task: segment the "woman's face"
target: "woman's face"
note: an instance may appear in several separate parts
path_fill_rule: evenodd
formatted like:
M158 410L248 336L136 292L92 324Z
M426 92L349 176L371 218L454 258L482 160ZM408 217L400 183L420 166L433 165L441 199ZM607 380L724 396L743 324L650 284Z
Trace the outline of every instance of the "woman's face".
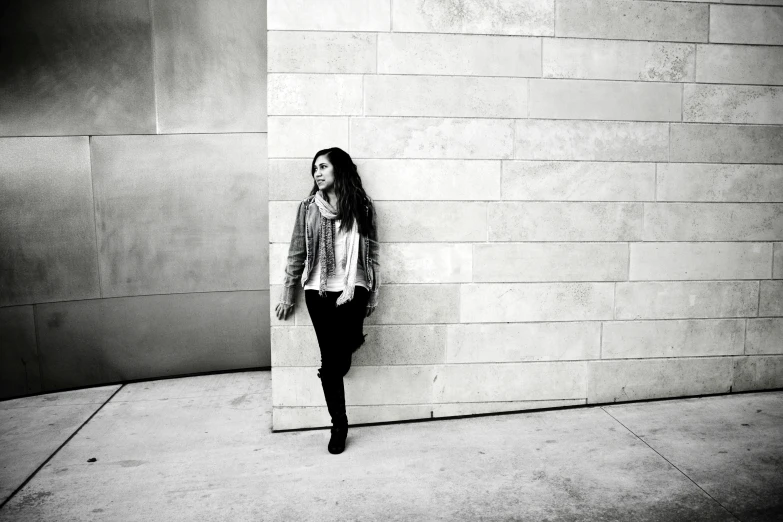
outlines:
M334 171L331 163L326 155L322 155L317 158L315 163L313 175L315 181L320 191L325 192L334 188Z

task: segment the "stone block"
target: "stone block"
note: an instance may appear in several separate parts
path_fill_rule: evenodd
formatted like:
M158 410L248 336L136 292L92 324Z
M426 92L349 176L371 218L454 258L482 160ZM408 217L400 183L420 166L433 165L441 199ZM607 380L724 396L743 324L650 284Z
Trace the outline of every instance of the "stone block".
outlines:
M683 281L681 282L616 282L615 305L615 319L629 320L642 319L682 319L717 318L756 317L758 309L758 281Z
M649 163L571 161L502 161L502 172L501 191L503 200L604 201L634 201L655 200L655 164Z
M285 270L287 263L287 257L289 249L289 243L271 243L269 246L269 279L271 285L283 285L285 278Z
M44 0L36 2L4 2L0 26L0 47L6 50L0 59L2 82L0 86L0 136L34 136L156 133L156 123L152 39L149 0L130 0L107 3L102 0Z
M644 241L769 241L783 238L783 204L763 203L644 203Z
M433 404L432 409L433 417L438 418L496 413L524 411L585 405L586 399L575 399L523 401L504 401L465 403L464 402L456 403Z
M349 31L391 31L390 6L389 0L341 0L330 2L327 9L319 0L269 0L267 6L268 26L269 30Z
M312 74L288 74L274 73L268 75L268 110L270 115L339 116L362 114L362 75Z
M455 323L459 321L459 285L443 284L388 285L384 284L379 291L380 295L378 307L373 315L365 319L365 325L380 324L410 324ZM306 319L296 324L312 324L308 314Z
M305 73L376 73L376 35L368 33L311 31L269 31L267 35L268 41L268 72Z
M311 173L312 159L269 159L268 164L268 188L270 201L301 201L307 197L314 185L313 178Z
M497 160L453 160L423 159L365 159L356 161L365 191L376 201L384 200L401 201L409 200L422 201L475 201L500 199L501 162Z
M485 35L378 33L378 73L383 74L462 75L517 77L539 77L541 73L541 38L512 37Z
M326 406L317 367L277 367L273 365L271 369L272 385L272 401L273 411L282 406ZM274 429L280 429L276 425Z
M73 299L85 299L99 297L99 288L96 239L88 137L47 137L43 138L6 138L0 140L0 177L2 184L0 191L0 268L0 306L4 306Z
M461 3L457 5L449 1L439 0L432 2L416 2L404 1L392 2L392 30L396 32L435 33L466 33L516 35L554 35L554 0L505 0L489 3Z
M564 243L501 243L475 244L473 252L473 282L538 282L561 281L607 281L628 280L628 243L598 243L566 242Z
M431 404L415 404L411 405L383 405L361 406L345 406L350 426L361 424L400 421L430 418L432 409ZM316 407L279 407L273 408L272 417L272 423L274 431L319 427L331 427L330 415L326 406Z
M373 117L350 119L352 154L358 158L389 158L498 159L511 158L513 153L514 120L484 119L407 118L389 117L373 118Z
M446 335L446 363L473 363L551 361L595 359L600 358L600 321L572 322L513 324L456 324L448 325Z
M710 42L717 42L741 44L783 45L783 8L777 7L755 7L732 5L712 5L710 10L709 27ZM773 3L768 1L762 3Z
M196 2L188 0L156 0L150 2L154 19L155 95L159 133L189 133L266 132L266 16L265 3L254 0L200 0Z
M774 243L773 258L773 279L783 279L783 243Z
M344 379L346 406L430 404L431 400L433 379L436 373L436 366L408 365L404 366L360 366L352 367ZM273 395L273 407L326 406L320 379L317 376L317 367L272 367Z
M612 319L614 284L606 282L588 283L570 283L480 284L461 285L460 306L460 323L468 323L539 322L544 321L579 321Z
M743 357L734 359L734 372L733 387L732 391L737 392L757 390L776 389L783 388L783 356L755 356Z
M732 4L763 5L778 6L783 5L783 0L732 0ZM681 1L687 1L683 0ZM697 1L703 1L699 0Z
M576 362L538 362L491 364L462 364L438 366L433 387L433 403L514 401L579 399L586 397L587 387L587 361Z
M745 348L744 354L748 355L756 355L783 354L783 318L762 318L754 319L747 319L747 328Z
M684 86L683 109L683 121L696 122L771 124L783 124L783 87L774 87L690 84Z
M783 202L783 165L766 165L670 163L657 165L657 182L656 195L657 201L754 202Z
M475 201L500 199L501 162L497 160L449 160L427 159L354 159L367 194L375 201L389 200L394 201ZM269 163L269 180L270 200L300 201L308 195L313 186L312 177L309 173L312 159L271 159Z
M268 251L266 234L267 220L265 170L265 136L261 134L181 135L96 137L91 142L101 274L102 296L109 297L166 293L268 289Z
M731 390L733 377L733 357L697 357L695 358L682 358L635 360L595 361L588 362L588 404L634 401L658 398L677 397L722 393L727 393Z
M287 116L270 116L268 120L269 158L308 158L312 160L313 156L320 150L331 147L339 147L350 153L348 124L349 118L345 117Z
M529 117L534 118L603 120L668 121L681 121L681 87L677 84L654 82L608 81L555 79L531 79L530 84L530 106Z
M455 323L459 321L459 285L437 284L431 285L417 284L415 285L382 285L379 291L379 303L375 313L365 320L365 324L408 324Z
M269 201L269 243L285 243L286 249L290 243L297 217L297 212L300 201Z
M382 262L382 282L387 283L449 283L470 282L472 278L472 248L471 244L449 243L381 243L380 255Z
M744 351L745 319L705 319L700 320L630 321L608 321L603 324L601 348L601 359L640 359L732 355L742 355Z
M38 393L41 391L41 379L37 346L33 306L0 307L0 399L4 399Z
M759 316L765 317L776 316L783 316L783 280L779 281L767 280L762 280L759 282L760 286Z
M630 271L629 280L717 280L762 279L769 278L772 270L772 245L768 243L738 242L684 242L658 243L630 243Z
M378 236L381 242L410 242L487 241L487 204L482 202L460 202L438 201L425 202L413 201L375 201L375 208L378 219ZM269 205L269 241L277 243L290 243L299 205L299 201L272 201Z
M382 324L431 324L454 323L459 322L459 284L422 284L408 285L388 284L384 282L379 290L379 301L376 311L363 321L365 325ZM283 321L277 319L274 312L282 287L276 286L271 288L272 304L272 326L312 325L303 297L304 293L298 288L294 312L296 317ZM382 273L382 279L386 276Z
M695 68L696 46L692 44L612 40L544 38L542 50L543 77L554 78L655 81L672 82L693 82L695 78Z
M697 124L683 124L671 123L671 144L670 161L675 162L736 163L783 163L783 126L739 125Z
M490 241L633 241L640 240L642 236L642 203L586 202L498 202L489 204L488 220Z
M520 78L502 78L458 76L382 75L365 76L365 115L374 116L467 117L480 118L526 118L528 109L528 80Z
M669 161L669 124L648 122L561 121L530 119L532 120L517 120L516 125L514 155L515 159L626 161Z
M380 240L386 242L466 242L487 240L487 202L464 202L433 201L426 202L410 201L380 201L375 204L378 223L378 235Z
M132 380L222 370L269 366L268 292L215 292L188 294L148 296L78 301L38 305L38 319L37 323L43 390L53 390Z
M705 5L651 1L607 0L572 0L556 4L555 35L559 37L598 38L617 40L636 40L694 42L707 42L708 35L709 6Z
M759 85L783 85L783 47L777 46L755 46L710 44L708 45L697 45L697 55L696 82L705 83L750 84Z
M365 342L353 355L351 368L362 366L380 366L436 364L445 362L446 340L446 325L381 325L381 326L364 326ZM310 326L294 326L292 327L272 327L271 332L271 341L275 349L273 353L272 366L276 367L295 366L321 366L321 356L315 330Z

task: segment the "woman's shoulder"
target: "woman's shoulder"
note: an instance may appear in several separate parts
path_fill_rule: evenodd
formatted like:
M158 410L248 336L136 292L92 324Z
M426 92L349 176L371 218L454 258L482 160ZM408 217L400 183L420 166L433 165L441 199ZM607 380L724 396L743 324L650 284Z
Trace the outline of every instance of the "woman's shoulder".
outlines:
M304 220L307 215L311 212L310 207L315 205L314 200L314 196L309 196L299 202L297 213L298 220Z

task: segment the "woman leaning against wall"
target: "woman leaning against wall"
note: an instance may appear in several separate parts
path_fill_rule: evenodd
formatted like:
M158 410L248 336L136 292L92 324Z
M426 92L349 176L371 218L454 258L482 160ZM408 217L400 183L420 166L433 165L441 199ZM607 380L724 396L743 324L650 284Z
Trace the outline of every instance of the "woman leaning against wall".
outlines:
M373 202L366 194L356 167L348 153L338 148L329 148L316 153L311 168L314 184L309 196L300 203L289 249L282 296L276 308L276 316L283 321L293 311L297 284L301 284L305 292L305 301L317 338L321 354L321 366L318 371L332 423L328 452L337 454L344 450L348 429L343 378L350 369L352 354L364 343L363 320L372 314L377 304L379 283L377 223Z

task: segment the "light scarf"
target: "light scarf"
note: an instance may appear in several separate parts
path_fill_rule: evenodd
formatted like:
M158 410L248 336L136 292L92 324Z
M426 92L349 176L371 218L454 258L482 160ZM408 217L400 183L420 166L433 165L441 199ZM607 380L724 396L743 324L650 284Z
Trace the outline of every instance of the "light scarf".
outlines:
M325 295L328 276L334 274L335 269L334 248L335 226L334 220L338 217L338 210L324 198L322 192L318 190L314 200L320 212L320 230L319 259L321 264L319 295ZM359 235L357 224L355 218L347 235L345 253L345 257L341 262L345 269L344 290L338 298L336 304L338 306L347 302L353 298L358 263Z

